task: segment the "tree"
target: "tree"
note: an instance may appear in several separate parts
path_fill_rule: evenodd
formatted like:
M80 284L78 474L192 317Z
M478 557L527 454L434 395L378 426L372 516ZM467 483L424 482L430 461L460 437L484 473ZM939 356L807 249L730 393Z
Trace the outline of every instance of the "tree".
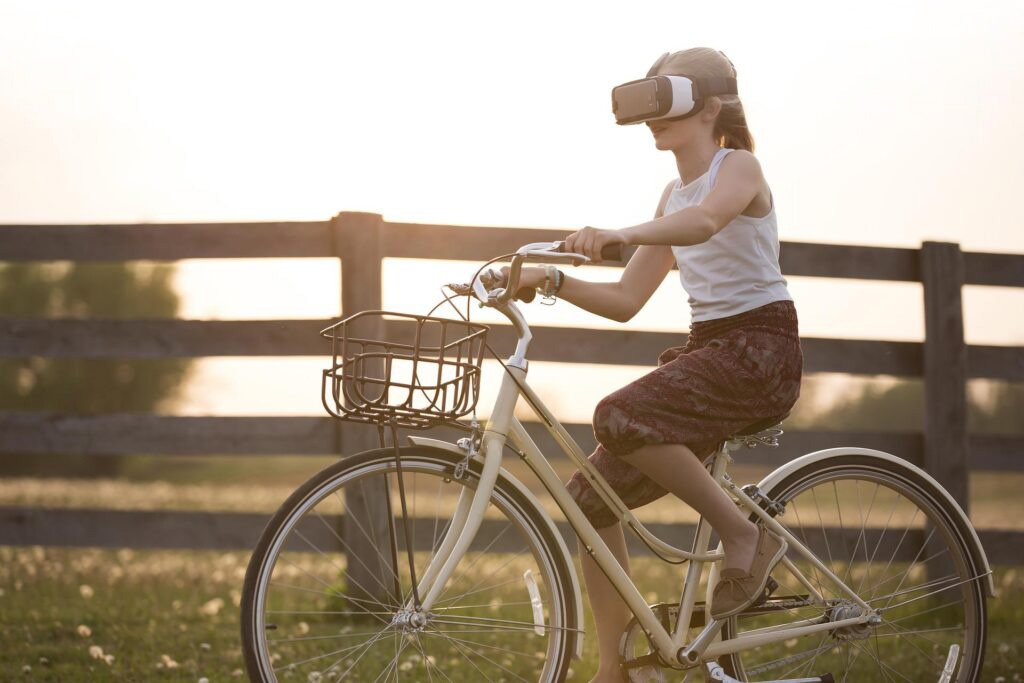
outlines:
M851 390L845 398L832 404L829 408L809 417L800 428L859 431L920 432L924 427L924 383L920 380L901 380L887 386L867 385L859 390ZM993 385L989 400L983 400L973 391L968 391L968 430L972 433L1009 434L1024 434L1024 385L1001 382Z
M971 432L1010 435L1024 435L1024 383L992 382L990 400L977 406L969 415L968 425Z
M0 410L39 411L80 414L123 412L150 412L175 397L191 366L191 359L64 359L35 356L27 358L0 358ZM30 263L0 264L0 316L14 318L63 317L86 318L132 318L175 317L180 302L172 284L174 266L148 263ZM0 474L115 475L123 462L121 457L101 455L83 458L52 457L48 455L0 455Z

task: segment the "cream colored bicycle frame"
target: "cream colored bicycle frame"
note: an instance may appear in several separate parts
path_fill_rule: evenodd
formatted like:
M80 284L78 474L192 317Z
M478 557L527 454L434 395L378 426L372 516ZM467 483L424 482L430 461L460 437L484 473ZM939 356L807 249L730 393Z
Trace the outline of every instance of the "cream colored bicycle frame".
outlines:
M529 327L513 301L494 306L508 317L517 330L519 341L515 355L507 361L507 368L482 438L483 469L475 492L462 491L448 531L418 584L422 611L428 612L439 596L479 529L496 480L506 442L511 443L551 495L586 548L633 613L664 661L690 666L721 655L739 652L774 642L868 622L877 613L826 566L802 542L757 505L728 476L729 451L739 447L739 443L726 441L711 458L711 473L720 486L745 509L762 519L765 525L786 539L791 550L802 556L833 582L836 588L864 610L860 617L810 624L805 620L747 632L724 641L715 641L723 622L708 619L708 624L692 642L686 643L700 578L705 563L721 560L722 552L708 548L712 528L702 519L698 522L693 552L679 549L657 538L634 516L526 381L526 352L531 338ZM676 561L689 561L676 626L671 634L663 625L568 492L542 452L512 413L521 395L526 397L531 408L563 450L623 524L664 557ZM810 599L824 605L824 599L792 561L789 555L781 562L809 592ZM713 587L717 573L713 565L710 582Z

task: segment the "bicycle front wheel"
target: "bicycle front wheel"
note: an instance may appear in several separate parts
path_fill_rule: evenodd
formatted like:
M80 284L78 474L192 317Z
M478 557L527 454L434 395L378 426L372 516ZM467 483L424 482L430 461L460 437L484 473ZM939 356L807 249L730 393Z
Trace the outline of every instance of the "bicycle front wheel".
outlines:
M765 494L786 506L780 522L817 555L826 566L873 608L881 608L881 624L840 628L757 648L732 657L733 675L742 680L786 679L832 673L837 681L938 681L948 661L955 662L955 675L949 680L967 683L979 680L986 635L985 578L973 555L972 539L961 518L934 484L902 464L863 454L842 454L808 464L784 478ZM803 623L821 623L860 616L860 608L828 578L791 549L787 553L825 602L807 600L811 592L780 564L772 573L780 585L767 605L740 614L726 623L725 638L758 629Z
M428 447L401 448L401 487L393 449L374 450L347 458L319 472L291 495L269 522L248 565L241 605L243 651L250 678L255 681L402 681L563 681L576 643L578 628L571 569L544 514L505 478L499 477L476 539L428 613L408 609L419 597L412 578L421 579L440 546L461 492L474 492L481 472L475 460L456 477L459 455Z

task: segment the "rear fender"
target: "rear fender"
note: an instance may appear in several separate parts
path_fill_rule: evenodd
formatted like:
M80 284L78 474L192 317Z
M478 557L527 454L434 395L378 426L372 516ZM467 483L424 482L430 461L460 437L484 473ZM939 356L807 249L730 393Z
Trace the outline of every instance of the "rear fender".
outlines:
M770 496L773 489L791 474L808 465L833 457L845 455L855 455L866 456L897 465L912 472L932 485L935 489L947 502L969 534L967 539L971 547L972 559L978 574L986 573L985 589L988 597L993 597L995 593L994 581L986 554L974 527L963 510L951 495L930 475L922 469L900 457L877 450L854 447L840 447L813 452L799 457L783 465L768 475L759 483L759 487L765 494Z

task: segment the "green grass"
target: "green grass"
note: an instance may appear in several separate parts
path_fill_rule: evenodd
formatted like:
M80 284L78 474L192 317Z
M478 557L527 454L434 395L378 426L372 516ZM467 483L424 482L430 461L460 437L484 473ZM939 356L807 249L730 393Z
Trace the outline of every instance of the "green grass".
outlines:
M0 556L0 680L71 681L85 680L150 681L197 681L204 676L210 681L244 679L238 628L238 605L247 553L183 552L1 547ZM1020 681L1024 672L1024 572L1013 568L997 568L996 581L1001 596L990 602L990 635L983 680ZM645 575L639 586L650 602L671 600L678 594L677 570L639 558L633 564L636 573ZM593 674L596 662L593 622L587 609L587 637L583 660L573 662L571 679L586 681Z
M159 551L0 547L0 681L71 681L82 680L153 681L244 680L238 623L238 604L248 552ZM6 479L0 482L0 505L242 511L273 511L299 483L333 460L321 458L235 458L131 458L121 480ZM996 583L1001 595L989 603L989 639L983 681L1024 681L1024 568L997 567ZM1018 493L1024 473L981 473L971 475L972 520L978 527L1019 528L1024 524L1024 501ZM678 599L680 569L635 557L633 564L640 590L651 603ZM597 658L592 617L587 609L584 659L572 662L572 681L588 681L595 670ZM691 516L686 506L667 498L639 511L645 521L685 521ZM737 481L756 481L764 472L737 464L734 474Z

